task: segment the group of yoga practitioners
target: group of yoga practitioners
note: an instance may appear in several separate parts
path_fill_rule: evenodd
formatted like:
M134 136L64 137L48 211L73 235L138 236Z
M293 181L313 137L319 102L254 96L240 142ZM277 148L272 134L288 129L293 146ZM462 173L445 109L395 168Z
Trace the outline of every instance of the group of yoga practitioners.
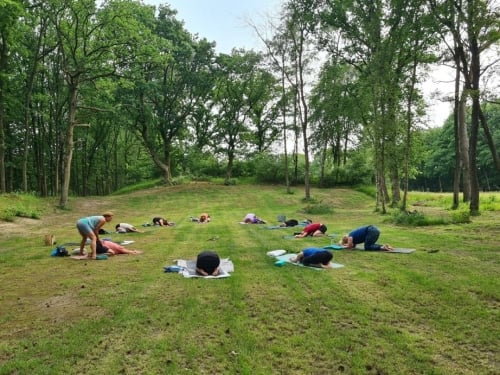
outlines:
M96 259L97 254L105 253L109 255L126 254L137 254L142 252L137 250L128 250L116 243L108 240L100 240L99 235L103 225L111 221L115 215L109 211L99 215L81 218L77 221L76 226L82 238L80 244L80 255L85 255L84 248L89 238L91 251L88 255L88 259ZM347 249L353 249L359 244L364 244L364 250L371 251L390 251L394 248L389 245L381 245L376 243L380 235L379 229L373 225L366 225L353 230L341 238L340 245ZM310 266L326 268L330 267L330 262L333 257L329 250L311 247L305 249L290 261L299 262L305 265ZM220 258L214 251L204 251L198 254L196 264L196 271L201 275L206 276L210 275L217 276L220 271ZM314 237L325 236L328 227L322 223L308 221L302 231L294 235L295 238ZM115 226L117 232L141 232L132 225L125 223L120 223ZM252 213L248 213L245 217L243 222L247 224L262 224L267 223ZM156 216L153 220L154 225L164 226L173 225L164 218ZM210 216L204 212L196 222L201 223L210 223ZM283 226L293 226L298 225L298 221L293 219L281 224Z

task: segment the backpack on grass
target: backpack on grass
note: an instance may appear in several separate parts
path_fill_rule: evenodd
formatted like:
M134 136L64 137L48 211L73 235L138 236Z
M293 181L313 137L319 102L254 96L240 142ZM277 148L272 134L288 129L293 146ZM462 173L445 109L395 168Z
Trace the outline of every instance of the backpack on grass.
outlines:
M64 246L59 246L52 250L51 256L58 257L62 257L69 256L69 254L67 250Z

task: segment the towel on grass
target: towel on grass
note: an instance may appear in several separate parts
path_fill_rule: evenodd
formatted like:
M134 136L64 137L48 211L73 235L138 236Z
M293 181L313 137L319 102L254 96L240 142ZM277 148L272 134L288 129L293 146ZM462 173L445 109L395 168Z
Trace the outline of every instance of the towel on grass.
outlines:
M232 262L228 258L220 259L220 270L219 275L215 276L202 276L196 272L196 260L184 260L180 259L176 261L177 266L181 267L180 274L187 278L195 278L193 277L202 278L223 278L230 277L230 273L234 271L234 266Z
M283 255L287 253L287 251L283 249L275 249L277 250L268 251L267 254L268 256L273 257L277 257Z
M281 260L294 265L307 268L318 270L324 270L324 268L315 267L305 266L301 263L296 263L291 261L291 259L295 257L298 254L294 254L288 253L287 254L281 255L276 257L277 260ZM340 268L344 267L344 265L336 263L330 262L330 267L333 268Z

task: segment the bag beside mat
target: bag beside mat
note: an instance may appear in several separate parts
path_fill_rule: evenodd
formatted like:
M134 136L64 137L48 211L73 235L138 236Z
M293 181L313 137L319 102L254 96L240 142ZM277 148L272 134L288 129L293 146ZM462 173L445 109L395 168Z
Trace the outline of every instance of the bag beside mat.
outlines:
M49 235L45 235L44 240L45 245L48 246L52 246L56 243L55 239L55 235L51 234L47 234Z
M52 250L51 256L56 257L65 257L70 255L65 247L61 246L59 246Z

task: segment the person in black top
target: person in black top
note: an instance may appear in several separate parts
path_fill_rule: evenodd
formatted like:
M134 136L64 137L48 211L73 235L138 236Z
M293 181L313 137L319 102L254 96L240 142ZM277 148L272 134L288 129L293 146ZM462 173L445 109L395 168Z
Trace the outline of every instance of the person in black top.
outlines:
M220 258L215 252L206 250L198 254L196 264L196 270L200 275L207 276L217 276L220 271Z

